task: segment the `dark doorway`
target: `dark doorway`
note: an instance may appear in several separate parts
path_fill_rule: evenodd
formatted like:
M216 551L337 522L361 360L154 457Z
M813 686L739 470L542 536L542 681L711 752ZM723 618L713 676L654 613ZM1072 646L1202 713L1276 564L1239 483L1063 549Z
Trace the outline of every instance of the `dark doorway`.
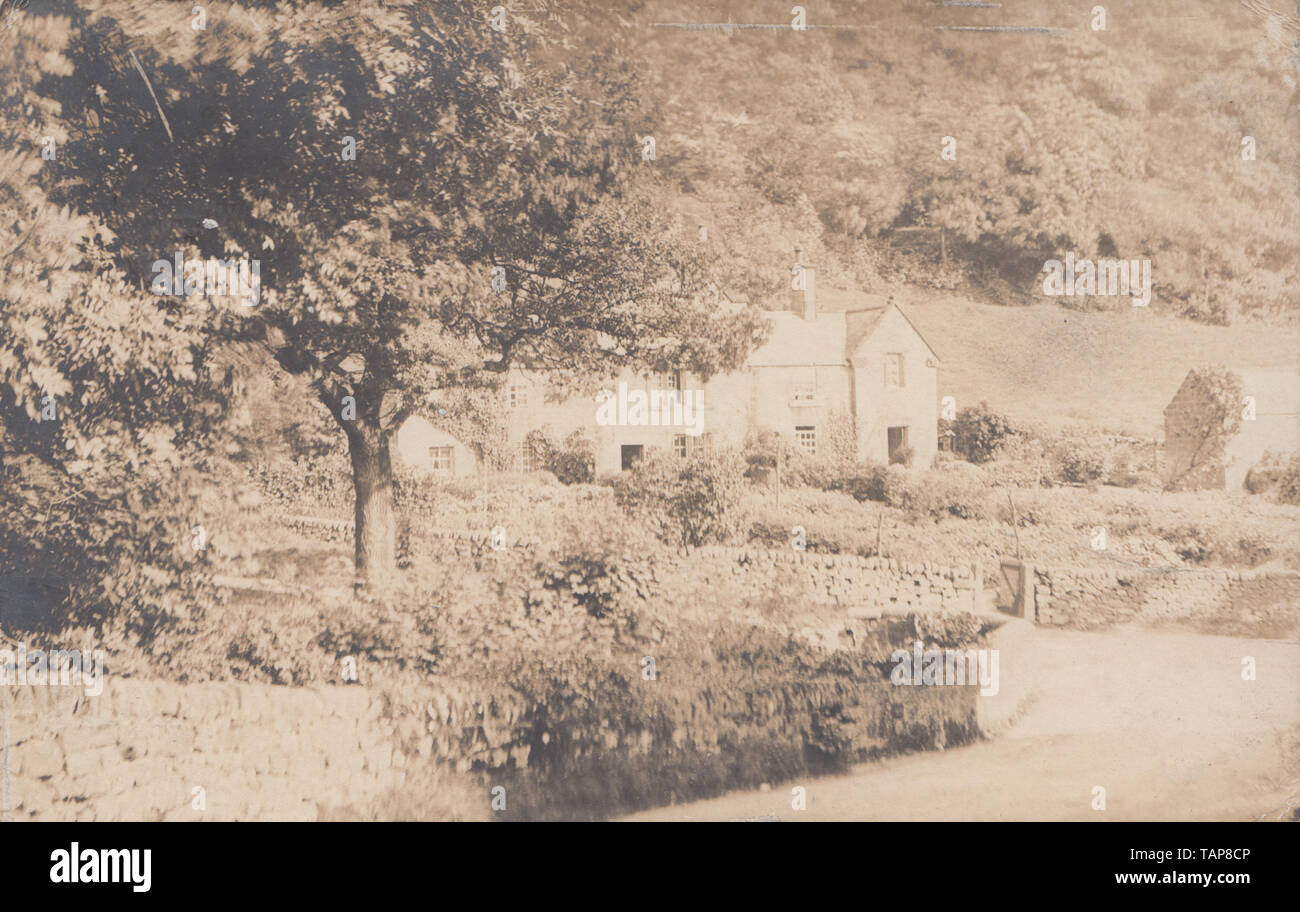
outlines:
M888 438L888 458L890 463L905 462L905 451L908 447L908 426L887 428Z
M644 449L643 445L623 445L621 448L621 466L622 470L628 470L638 461L642 458Z

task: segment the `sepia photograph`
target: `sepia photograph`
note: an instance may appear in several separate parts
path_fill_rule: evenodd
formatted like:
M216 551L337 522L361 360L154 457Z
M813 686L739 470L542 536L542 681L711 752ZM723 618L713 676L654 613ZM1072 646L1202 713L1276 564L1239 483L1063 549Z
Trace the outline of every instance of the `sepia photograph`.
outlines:
M1286 0L236 0L0 0L0 823L73 824L69 829L0 827L10 840L46 839L34 881L147 893L161 863L142 847L196 839L196 828L144 828L128 839L99 824L295 823L291 839L391 839L386 823L544 822L925 824L907 840L975 824L1177 823L1178 840L1112 834L1114 860L1083 867L1098 884L1247 885L1257 823L1300 821L1300 7ZM1048 833L1015 829L1022 854Z

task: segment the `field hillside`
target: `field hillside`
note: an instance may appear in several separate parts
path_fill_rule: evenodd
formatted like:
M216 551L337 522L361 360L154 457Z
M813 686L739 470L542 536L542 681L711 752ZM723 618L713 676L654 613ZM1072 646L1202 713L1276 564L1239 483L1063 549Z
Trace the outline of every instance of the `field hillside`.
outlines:
M1209 363L1239 368L1273 368L1295 366L1300 360L1300 331L1244 323L1227 327L1199 324L1132 307L1109 312L1078 312L1052 304L1013 308L977 302L957 293L899 291L895 296L942 359L940 394L956 396L958 408L983 400L1014 418L1039 421L1050 426L1089 424L1124 433L1147 436L1161 433L1162 412L1191 367Z
M627 5L627 20L648 60L646 86L659 108L644 121L657 139L656 168L681 189L662 204L680 209L691 238L702 224L719 256L720 284L756 302L779 299L796 246L815 263L825 284L864 287L907 283L945 290L996 284L998 303L1033 303L1042 290L1032 279L1046 260L1065 255L1150 259L1154 265L1152 310L1221 326L1246 313L1279 325L1300 322L1297 274L1293 36L1267 5L1203 0L1146 0L1105 4L1106 28L1095 27L1093 6L1061 0L1012 0L984 6L911 0L848 0L806 6L809 30L655 27L655 23L786 23L791 4L647 0ZM1051 34L940 29L1048 26Z

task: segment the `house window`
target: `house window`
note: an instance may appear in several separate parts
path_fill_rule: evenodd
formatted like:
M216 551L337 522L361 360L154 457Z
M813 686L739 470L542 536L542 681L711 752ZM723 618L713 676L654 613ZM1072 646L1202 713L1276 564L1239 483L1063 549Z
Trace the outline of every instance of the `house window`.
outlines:
M450 446L443 447L430 447L429 451L431 472L439 476L454 476L454 449Z
M684 458L691 455L708 455L712 450L712 433L708 432L695 436L680 434L674 435L672 441L672 451L680 457Z
M885 367L885 388L905 388L903 357L902 353L891 353L886 356Z
M515 410L526 408L528 404L528 391L525 386L518 384L510 384L508 388L508 395L509 409Z
M796 375L791 384L790 397L792 402L801 403L809 403L815 401L817 392L816 375L814 371L805 371Z
M540 471L541 463L537 450L526 440L518 444L515 461L518 471L529 472Z
M681 370L673 370L665 372L656 372L653 377L655 383L660 390L681 390Z
M796 426L795 431L796 442L807 454L815 456L817 451L816 434L815 426Z

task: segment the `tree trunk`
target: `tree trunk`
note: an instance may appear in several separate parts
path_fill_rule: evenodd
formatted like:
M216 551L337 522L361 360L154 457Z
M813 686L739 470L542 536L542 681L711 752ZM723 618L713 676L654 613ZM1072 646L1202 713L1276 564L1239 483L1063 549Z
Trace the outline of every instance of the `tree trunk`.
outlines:
M366 423L359 417L347 430L355 494L355 568L358 577L375 588L385 588L392 582L396 569L396 524L393 506L393 490L389 435L377 426Z

